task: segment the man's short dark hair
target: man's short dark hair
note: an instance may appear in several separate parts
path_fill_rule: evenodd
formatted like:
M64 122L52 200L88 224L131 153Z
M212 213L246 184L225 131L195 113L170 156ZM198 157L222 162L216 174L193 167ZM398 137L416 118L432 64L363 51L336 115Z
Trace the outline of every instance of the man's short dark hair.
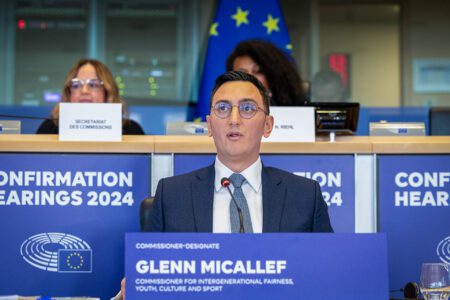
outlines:
M210 102L211 107L213 98L216 92L224 83L238 81L250 82L258 89L262 97L264 106L264 110L266 111L266 115L270 113L270 97L268 92L263 85L257 78L252 75L242 71L228 71L217 77L215 84L211 93Z

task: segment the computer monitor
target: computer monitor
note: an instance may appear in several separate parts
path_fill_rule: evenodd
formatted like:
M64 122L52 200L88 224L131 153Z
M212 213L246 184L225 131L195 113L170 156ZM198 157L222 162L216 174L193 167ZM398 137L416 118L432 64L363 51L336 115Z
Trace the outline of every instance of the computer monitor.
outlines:
M311 102L310 105L315 107L316 133L319 134L327 134L331 133L340 134L345 134L350 135L356 132L359 114L359 110L360 104L355 102Z
M450 135L450 107L434 107L430 109L429 115L430 121L429 119L430 129L430 135L437 136L442 135L440 136Z

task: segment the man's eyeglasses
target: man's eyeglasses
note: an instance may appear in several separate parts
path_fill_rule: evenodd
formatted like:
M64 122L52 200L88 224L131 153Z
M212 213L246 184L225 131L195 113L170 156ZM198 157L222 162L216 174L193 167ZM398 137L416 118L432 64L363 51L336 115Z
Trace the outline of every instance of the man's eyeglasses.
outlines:
M249 119L255 116L259 109L266 114L266 111L258 106L257 103L252 100L246 100L242 101L237 105L232 105L229 101L225 101L221 100L223 101L219 101L212 106L212 110L213 110L216 116L222 119L228 118L231 114L233 107L237 106L240 116L245 119Z
M90 91L97 91L101 89L103 85L103 81L99 79L85 79L85 80L77 78L73 78L75 79L72 79L69 85L71 91L80 91L82 90L84 85L86 85Z

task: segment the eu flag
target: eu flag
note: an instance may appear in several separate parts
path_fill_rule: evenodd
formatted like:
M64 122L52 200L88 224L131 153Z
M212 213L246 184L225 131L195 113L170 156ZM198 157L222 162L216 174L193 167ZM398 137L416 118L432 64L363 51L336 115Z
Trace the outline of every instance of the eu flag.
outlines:
M258 39L270 41L281 49L289 51L291 50L290 40L278 0L220 0L215 18L209 30L209 41L199 94L199 98L197 106L197 117L201 117L204 119L209 112L209 104L210 94L213 87L216 77L225 72L226 59L240 41L251 39Z
M88 273L92 272L92 249L58 249L58 272L83 273Z

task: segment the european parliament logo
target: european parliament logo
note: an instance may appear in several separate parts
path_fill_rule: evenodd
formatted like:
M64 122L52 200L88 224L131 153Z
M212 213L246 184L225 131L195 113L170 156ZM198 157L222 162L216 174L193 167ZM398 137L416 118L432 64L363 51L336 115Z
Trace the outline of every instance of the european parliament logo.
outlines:
M447 237L440 241L436 249L437 254L441 261L447 264L450 264L450 236Z
M20 252L25 261L32 266L39 269L52 272L67 273L92 273L92 249L87 243L78 237L63 233L55 233L51 232L38 234L30 237L23 242L20 248Z

